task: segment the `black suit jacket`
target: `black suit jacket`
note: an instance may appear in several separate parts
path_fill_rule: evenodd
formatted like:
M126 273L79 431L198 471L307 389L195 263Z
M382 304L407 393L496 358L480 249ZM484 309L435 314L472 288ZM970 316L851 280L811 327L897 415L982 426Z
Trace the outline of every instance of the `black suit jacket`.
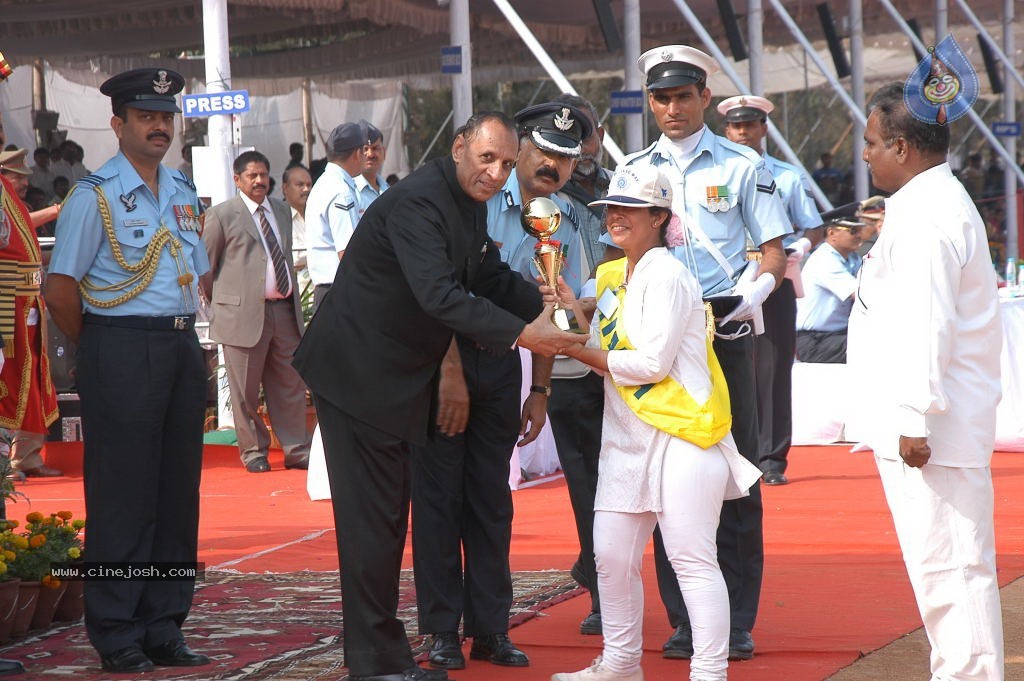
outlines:
M486 229L486 206L467 197L457 182L453 160L446 158L431 162L383 194L368 208L348 245L332 288L309 325L293 362L312 391L358 420L415 444L425 444L440 364L454 331L498 352L508 350L527 322L535 318L543 308L538 289L504 264Z

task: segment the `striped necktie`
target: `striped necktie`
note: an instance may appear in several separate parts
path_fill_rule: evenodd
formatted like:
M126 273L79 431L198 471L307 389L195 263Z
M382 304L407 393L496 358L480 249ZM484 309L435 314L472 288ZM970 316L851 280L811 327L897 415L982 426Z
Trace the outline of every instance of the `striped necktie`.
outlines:
M257 209L262 233L271 257L276 279L276 288L282 297L287 297L290 287L287 265L278 241L266 216L265 207L261 205Z

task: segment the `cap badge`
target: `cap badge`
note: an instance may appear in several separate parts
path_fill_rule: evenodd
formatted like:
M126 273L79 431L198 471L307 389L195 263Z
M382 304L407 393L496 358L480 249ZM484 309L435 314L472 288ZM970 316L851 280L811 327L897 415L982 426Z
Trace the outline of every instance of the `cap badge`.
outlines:
M738 101L738 106L743 107L747 106L747 102L745 97L741 97Z
M660 52L660 58L665 62L669 62L673 61L673 52L667 49Z
M562 131L567 131L571 129L575 122L569 115L571 111L567 108L561 108L561 115L557 115L553 118L553 122L556 128Z
M158 94L165 94L172 88L172 83L167 78L167 71L161 69L158 73L158 79L153 81L153 89Z
M620 176L616 182L618 189L625 189L628 184L627 180L624 176Z

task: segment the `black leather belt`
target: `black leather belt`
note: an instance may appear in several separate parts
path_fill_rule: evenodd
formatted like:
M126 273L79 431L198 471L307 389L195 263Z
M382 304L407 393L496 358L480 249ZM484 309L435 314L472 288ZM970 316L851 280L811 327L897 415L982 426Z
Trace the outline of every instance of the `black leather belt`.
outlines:
M149 316L112 316L83 313L83 323L104 326L145 330L168 331L190 331L194 329L195 323L195 314L163 317Z
M266 303L293 303L293 297L294 296L290 295L286 298L274 299L266 299Z

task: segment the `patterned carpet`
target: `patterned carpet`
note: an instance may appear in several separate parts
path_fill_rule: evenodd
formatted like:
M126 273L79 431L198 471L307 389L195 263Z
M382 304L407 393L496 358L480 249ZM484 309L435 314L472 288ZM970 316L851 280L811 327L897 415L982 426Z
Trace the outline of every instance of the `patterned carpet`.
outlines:
M346 679L341 642L340 592L337 572L308 572L257 575L207 571L206 580L198 585L194 605L184 630L190 646L212 657L213 665L190 669L164 669L146 675L147 679L186 679L279 680ZM52 678L63 675L85 681L110 677L103 673L81 622L52 628L0 649L0 657L23 661L29 675ZM584 592L565 571L540 571L513 573L514 600L510 616L510 628L535 617L542 609ZM416 634L416 607L412 570L402 571L399 616L405 622L415 654L426 653L425 638Z

